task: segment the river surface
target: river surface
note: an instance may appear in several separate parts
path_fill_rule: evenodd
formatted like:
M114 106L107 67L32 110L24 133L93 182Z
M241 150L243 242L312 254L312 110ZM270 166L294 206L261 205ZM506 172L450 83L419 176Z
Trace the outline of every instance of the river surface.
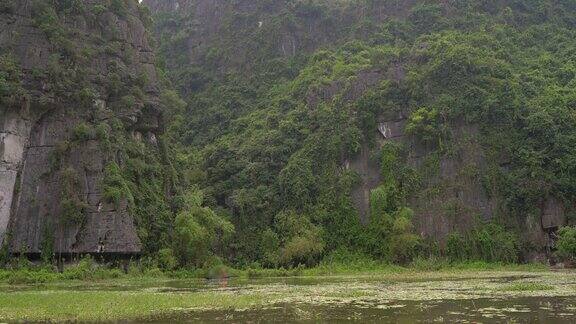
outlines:
M487 272L384 274L353 276L203 280L198 279L182 280L163 280L80 283L66 283L43 286L3 287L5 294L26 292L55 295L82 292L94 293L109 292L130 298L134 295L145 294L153 296L153 301L157 298L176 297L178 302L160 307L158 303L153 302L150 313L137 321L127 319L121 322L175 323L442 323L576 323L576 272ZM243 298L254 302L239 306L224 306L223 300L232 301ZM210 303L194 306L187 301L210 297Z
M385 304L375 303L351 303L327 305L293 303L289 304L278 304L264 309L236 311L209 311L185 313L179 314L155 321L153 323L266 323L274 322L279 323L404 323L456 323L576 323L576 298L546 298L530 297L528 298L450 300L389 302Z
M516 273L510 275L500 274L484 274L445 278L441 277L421 278L417 276L401 278L371 277L295 278L248 280L231 280L209 281L193 286L186 282L172 282L164 291L209 290L234 293L260 293L274 295L285 295L284 301L253 309L184 311L152 322L157 323L270 323L352 323L411 323L454 322L467 323L576 323L576 278L573 273L538 274Z

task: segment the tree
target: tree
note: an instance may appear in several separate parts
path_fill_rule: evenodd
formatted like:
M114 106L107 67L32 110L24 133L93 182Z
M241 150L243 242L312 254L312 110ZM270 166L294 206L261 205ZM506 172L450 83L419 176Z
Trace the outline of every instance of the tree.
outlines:
M185 196L183 210L177 215L174 226L174 233L173 250L181 266L193 266L200 267L213 253L216 243L229 237L234 231L234 227L229 221L218 215L214 211L209 208L201 206L203 201L203 194L199 191L190 191Z

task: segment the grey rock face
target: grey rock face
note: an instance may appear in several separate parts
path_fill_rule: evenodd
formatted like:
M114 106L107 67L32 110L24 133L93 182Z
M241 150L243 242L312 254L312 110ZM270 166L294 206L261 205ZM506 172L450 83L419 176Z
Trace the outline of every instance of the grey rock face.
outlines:
M0 242L2 242L6 233L11 213L11 208L14 198L14 190L16 186L18 171L23 161L24 151L27 144L30 128L30 123L25 117L20 115L13 111L6 110L0 117Z
M64 99L54 96L54 80L38 80L37 71L46 70L55 54L62 55L58 44L36 25L33 18L32 1L17 1L14 13L0 13L0 54L7 53L16 59L22 71L22 83L28 94L29 104L25 107L0 107L0 241L8 243L12 252L40 253L45 240L52 240L55 252L70 253L139 253L142 246L125 198L119 205L109 204L103 196L102 187L106 165L112 162L119 163L116 153L105 150L98 139L75 141L73 137L74 128L82 124L105 123L114 118L124 121L125 132L142 131L154 139L161 126L161 110L158 103L158 86L153 53L147 39L148 34L141 20L137 2L128 1L125 16L108 11L97 15L91 13L57 16L70 41L81 48L96 44L116 44L129 59L124 59L109 51L94 53L92 58L82 65L86 72L80 77L96 93L97 99L90 108L72 99ZM147 81L142 87L144 98L129 106L114 106L115 99L128 93L113 94L103 83L112 73L118 73L121 83L140 75ZM73 193L84 208L84 218L79 224L63 221L63 199L68 198L63 181L65 171L74 174L79 181ZM56 154L63 167L54 168L54 159ZM87 7L99 1L85 1ZM66 142L66 150L59 149Z

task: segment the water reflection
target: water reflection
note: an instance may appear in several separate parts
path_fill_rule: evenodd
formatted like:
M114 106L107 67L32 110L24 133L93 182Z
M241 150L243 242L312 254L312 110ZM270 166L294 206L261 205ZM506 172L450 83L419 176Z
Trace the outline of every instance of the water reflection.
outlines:
M465 323L576 323L576 298L516 298L509 299L444 300L415 302L411 301L380 303L361 303L314 305L302 303L280 304L258 310L226 311L210 311L183 313L152 322L154 323L219 323L223 322L232 323L345 323L353 322L368 323L428 323L432 322Z

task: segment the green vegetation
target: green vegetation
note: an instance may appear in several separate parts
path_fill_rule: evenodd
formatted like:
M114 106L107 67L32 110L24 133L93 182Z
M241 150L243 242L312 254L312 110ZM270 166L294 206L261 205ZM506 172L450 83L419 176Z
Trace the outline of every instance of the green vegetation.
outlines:
M0 318L7 320L41 321L47 319L58 321L104 321L134 319L148 319L165 314L170 314L175 309L207 308L216 305L222 308L245 308L264 303L261 296L246 295L244 296L224 295L209 293L197 293L189 295L169 294L159 294L155 292L130 292L106 291L94 292L70 291L52 292L45 294L38 294L38 292L19 292L11 294L0 294L0 302L3 306L0 310ZM35 305L35 309L30 309L30 305Z
M440 299L462 301L481 298L494 300L518 297L535 297L541 302L545 297L573 295L572 284L576 279L573 273L556 273L552 272L532 273L531 281L525 281L523 272L483 272L468 270L456 272L452 271L422 272L396 271L392 270L361 275L328 277L324 278L302 277L288 280L276 278L251 280L231 279L220 283L234 285L234 294L228 289L214 289L214 283L196 280L170 280L154 277L123 277L106 280L77 281L45 283L37 286L33 285L11 286L9 291L0 291L0 319L7 321L16 320L39 321L85 321L172 320L191 313L210 311L212 317L216 311L252 311L289 303L304 303L309 306L340 303L344 305L358 302L364 305L376 305L389 304L391 300L431 301L438 305ZM503 287L502 280L513 280ZM382 289L382 283L393 289Z
M208 208L202 206L203 200L201 192L188 192L184 199L184 206L183 211L176 216L174 227L174 253L178 260L181 266L194 266L198 267L206 264L214 251L223 247L234 230L234 226L222 217L218 215ZM165 254L169 253L165 250Z
M106 200L110 203L114 203L118 207L124 201L131 205L135 204L134 203L134 199L127 183L123 176L119 167L116 163L113 162L106 166L103 184L104 191L103 195Z
M526 220L542 212L542 202L554 196L570 213L573 197L573 153L574 122L571 118L574 99L574 64L570 59L575 39L571 16L575 7L565 3L503 1L493 5L469 0L445 6L423 3L407 8L406 18L381 21L374 12L397 7L391 2L294 2L279 14L264 10L265 1L256 1L254 5L265 18L267 27L258 32L248 32L252 15L233 15L233 9L223 7L224 23L217 37L203 35L207 47L198 46L193 65L185 41L197 37L198 30L182 28L175 34L172 26L184 26L193 13L162 13L156 19L162 56L173 83L187 102L187 108L177 112L168 137L195 159L184 168L195 171L188 181L205 192L205 204L214 210L223 210L235 228L229 247L220 252L225 262L241 267L255 264L268 268L318 265L344 247L378 263L439 267L439 263L501 262L507 264L521 262L532 246L522 237ZM351 196L362 175L341 166L362 152L381 168L380 184L370 192L370 217L366 224L361 224ZM397 120L399 115L406 118L406 141L380 143L377 120ZM308 44L323 40L319 32L301 35L292 26L315 24L335 31L336 39L325 40L321 49L307 53ZM489 217L463 197L476 194L468 191L476 186L485 191L487 200L499 202ZM300 43L294 55L286 55L275 42L278 36L294 33ZM447 235L428 237L424 218L446 223ZM341 25L343 12L363 12L363 17ZM372 71L387 71L381 79L365 85ZM242 45L236 42L239 30L244 32Z
M557 255L564 260L572 262L576 261L576 227L562 227L558 232L558 239L556 243Z
M576 173L576 89L574 6L566 1L458 1L441 6L424 1L412 5L391 1L289 1L275 8L269 0L254 0L254 12L239 13L224 4L217 36L200 24L192 23L194 12L160 13L154 20L159 42L158 85L155 76L139 64L146 58L122 38L116 24L102 24L105 12L130 25L138 14L147 28L152 22L147 8L121 0L88 4L78 0L32 1L32 24L44 33L54 49L43 68L24 72L13 56L0 52L0 105L19 106L30 100L37 110L61 109L75 120L69 140L58 142L50 156L51 169L61 180L60 225L81 227L89 207L80 195L78 169L67 159L71 150L98 140L104 166L101 188L105 201L133 217L143 248L143 261L131 269L139 275L219 277L233 275L256 277L358 272L392 272L514 267L534 248L524 237L532 218L542 216L545 203L554 197L568 214L574 212ZM85 262L59 275L48 270L24 270L4 275L12 284L67 279L80 280L127 276L117 269L104 269ZM557 255L567 261L576 258L575 228L567 226L558 232ZM385 138L377 131L382 122L405 124L403 139ZM80 16L89 26L102 26L101 35L88 36L64 24ZM46 233L42 246L43 261L48 267L54 255L54 239ZM23 81L43 85L43 91L29 99ZM357 205L369 201L369 214L362 220ZM106 62L103 71L92 70L89 60ZM0 5L0 14L14 11L14 2ZM369 181L365 192L359 198L358 189Z
M21 71L16 61L11 56L5 55L0 55L0 104L7 107L19 104L25 94L25 91L21 84Z
M556 287L546 284L539 283L533 282L522 282L518 283L512 284L502 288L503 291L537 291L552 290Z
M88 207L87 203L83 199L79 190L79 183L80 179L76 170L70 167L60 172L61 182L62 182L61 205L61 215L60 219L64 224L71 225L80 225L84 221L86 212Z
M494 224L489 224L475 229L465 236L458 233L453 233L448 237L447 242L446 253L450 259L456 261L479 260L484 260L488 262L500 262L513 263L518 261L519 255L519 247L518 238L501 227Z

